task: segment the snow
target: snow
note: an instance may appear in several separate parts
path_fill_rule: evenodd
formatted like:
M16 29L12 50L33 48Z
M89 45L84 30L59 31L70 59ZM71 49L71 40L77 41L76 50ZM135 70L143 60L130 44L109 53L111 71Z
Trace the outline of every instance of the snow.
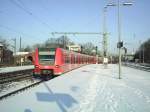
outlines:
M88 65L72 71L65 74L49 81L43 83L37 86L20 93L19 93L4 100L0 101L0 107L2 112L60 112L150 112L150 72L143 71L132 68L126 67L122 67L122 73L121 78L123 79L118 79L118 65L110 65L106 68L102 65L98 65Z
M24 66L10 67L0 68L0 73L14 72L17 71L24 70L33 69L35 67L32 65L26 65L28 66Z
M0 84L0 90L1 88L0 92L0 96L2 96L9 93L19 89L27 86L39 81L37 78L37 80L33 79L27 79L25 80L24 80L13 82L2 84Z

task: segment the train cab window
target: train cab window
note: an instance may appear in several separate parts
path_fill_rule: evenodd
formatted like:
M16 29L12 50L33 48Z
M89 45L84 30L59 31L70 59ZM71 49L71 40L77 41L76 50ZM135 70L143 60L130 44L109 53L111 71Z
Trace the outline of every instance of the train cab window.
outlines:
M55 55L39 55L39 60L42 61L53 61L55 59Z
M47 49L39 49L39 62L44 65L50 64L48 65L53 65L55 60L55 49L48 48L50 49L46 48Z

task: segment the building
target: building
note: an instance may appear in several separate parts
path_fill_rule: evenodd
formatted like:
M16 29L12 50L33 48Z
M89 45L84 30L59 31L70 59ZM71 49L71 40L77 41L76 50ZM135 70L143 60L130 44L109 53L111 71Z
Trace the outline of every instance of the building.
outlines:
M68 48L70 51L81 52L81 46L79 45L69 45Z
M14 64L13 52L12 51L8 49L4 49L4 47L2 43L0 43L0 66L12 66L10 65Z
M14 64L13 52L12 51L8 49L4 49L3 52L3 64L6 65L10 66L10 65Z
M28 59L29 52L16 52L16 54L14 56L15 61L16 65L28 65L33 63L29 60Z

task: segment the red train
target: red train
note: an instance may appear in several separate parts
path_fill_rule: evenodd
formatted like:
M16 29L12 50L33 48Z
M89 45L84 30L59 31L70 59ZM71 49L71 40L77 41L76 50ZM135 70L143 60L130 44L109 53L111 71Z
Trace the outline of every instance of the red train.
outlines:
M84 65L87 64L95 64L99 61L95 56L91 56L83 54L81 54L76 52L65 50L61 48L37 48L35 51L34 56L32 56L32 61L35 67L33 72L34 74L34 76L39 76L43 78L47 77L52 78L50 77L56 76L71 70Z

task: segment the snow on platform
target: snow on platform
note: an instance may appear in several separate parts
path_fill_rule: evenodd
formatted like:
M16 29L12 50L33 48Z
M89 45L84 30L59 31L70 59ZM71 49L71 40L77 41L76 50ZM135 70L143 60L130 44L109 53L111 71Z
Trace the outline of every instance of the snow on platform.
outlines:
M61 76L41 84L33 88L29 89L14 96L12 96L4 100L0 101L0 108L2 112L150 112L150 72L147 72L127 67L123 67L122 72L123 70L122 78L120 81L118 78L118 65L110 65L106 68L102 65L94 65L88 65L72 71Z
M0 73L5 73L18 71L23 70L33 69L35 67L32 65L26 65L28 66L24 66L10 67L0 68Z

